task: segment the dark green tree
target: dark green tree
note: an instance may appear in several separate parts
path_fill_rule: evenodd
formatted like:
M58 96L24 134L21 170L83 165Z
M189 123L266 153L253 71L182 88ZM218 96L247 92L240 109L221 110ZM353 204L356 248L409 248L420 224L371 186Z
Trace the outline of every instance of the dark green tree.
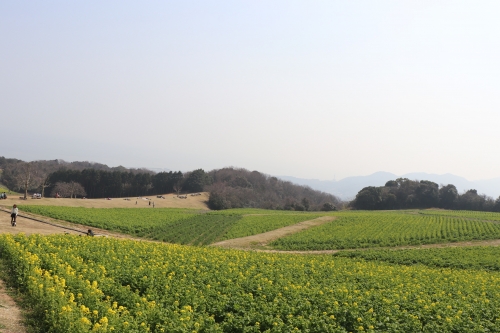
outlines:
M439 193L440 207L450 209L455 208L456 205L458 201L458 192L455 186L451 184L447 184L449 185L444 186L439 189Z
M439 205L439 185L436 183L430 181L422 180L416 189L415 193L419 204L421 208L425 208L438 207Z
M370 210L381 209L382 198L381 195L381 188L377 187L369 186L364 188L357 194L353 204L354 208L359 209Z
M201 192L203 191L205 186L210 184L210 179L203 169L198 169L189 173L184 183L183 188L184 191L193 192Z

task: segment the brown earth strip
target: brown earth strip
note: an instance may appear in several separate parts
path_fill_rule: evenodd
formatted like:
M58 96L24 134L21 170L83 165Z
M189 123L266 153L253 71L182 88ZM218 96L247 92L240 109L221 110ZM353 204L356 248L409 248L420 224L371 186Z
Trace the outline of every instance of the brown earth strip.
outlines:
M271 242L279 238L316 226L329 222L335 219L337 217L329 216L324 216L311 220L305 221L292 225L256 235L255 235L227 240L212 244L214 246L242 249L264 247Z
M39 234L46 235L60 233L80 234L85 233L85 228L80 231L75 228L70 228L62 226L58 226L50 223L42 223L40 219L35 220L22 216L18 216L17 219L16 227L11 226L10 219L11 221L10 212L1 211L0 214L0 233L7 233L16 234L22 232L28 235L37 233Z
M0 282L0 332L5 333L26 333L26 329L22 323L23 317L21 311L11 296L7 293L6 288L4 283L1 279Z

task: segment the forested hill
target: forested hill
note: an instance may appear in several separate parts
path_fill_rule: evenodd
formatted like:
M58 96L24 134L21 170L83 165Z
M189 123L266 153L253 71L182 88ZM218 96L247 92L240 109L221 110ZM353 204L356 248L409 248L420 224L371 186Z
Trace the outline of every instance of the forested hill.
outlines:
M209 206L213 209L221 209L247 207L255 207L268 209L303 210L333 210L340 204L340 200L333 195L311 189L310 187L298 185L269 176L256 171L249 171L244 169L228 168L214 170L208 173L208 179L213 184L207 187L210 192Z
M40 160L31 162L38 170L42 170L50 173L58 170L62 168L72 170L79 170L90 169L108 171L125 171L135 173L155 173L152 171L147 169L141 168L127 168L122 166L114 167L110 167L104 164L99 163L95 162L83 161L78 161L68 162L61 159L56 159L54 160ZM0 156L0 169L3 170L15 167L20 163L25 163L24 161L17 159Z
M178 194L207 191L211 194L208 204L211 209L220 209L249 207L270 209L303 210L333 210L341 203L334 195L314 190L306 186L295 185L288 181L279 180L259 172L242 169L228 168L206 172L202 169L184 173L180 171L156 173L150 170L136 169L127 169L123 167L110 168L103 164L84 162L61 162L60 160L27 162L15 159L8 159L1 157L0 166L2 170L1 181L9 188L26 194L34 192L42 193L42 196L53 196L57 194L63 197L86 197L91 198L143 196L173 193Z
M351 202L351 206L356 209L373 210L409 209L414 208L438 208L483 211L500 211L500 197L495 200L483 194L478 194L476 189L470 189L461 194L459 194L455 185L451 184L440 186L436 183L426 180L417 181L406 178L397 178L399 179L389 181L383 186L376 187L372 186L365 187L357 194L355 199Z

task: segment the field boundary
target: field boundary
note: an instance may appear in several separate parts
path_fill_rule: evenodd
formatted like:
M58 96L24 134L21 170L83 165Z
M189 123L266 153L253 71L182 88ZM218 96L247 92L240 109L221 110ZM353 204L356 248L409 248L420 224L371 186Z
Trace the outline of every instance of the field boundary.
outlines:
M481 240L457 242L439 243L416 245L412 246L408 245L393 247L375 247L363 248L345 249L323 250L281 250L269 249L262 246L260 247L255 244L254 246L242 247L226 247L229 248L233 248L239 250L273 253L290 254L311 255L334 254L340 252L368 251L385 250L416 250L436 248L464 247L487 246L500 246L500 239L494 239L490 240ZM210 246L216 245L215 243Z
M239 249L256 249L266 247L271 242L279 238L287 236L304 230L330 222L338 218L334 216L323 216L315 219L304 221L288 226L262 233L254 235L230 239L211 244L210 246L214 246Z

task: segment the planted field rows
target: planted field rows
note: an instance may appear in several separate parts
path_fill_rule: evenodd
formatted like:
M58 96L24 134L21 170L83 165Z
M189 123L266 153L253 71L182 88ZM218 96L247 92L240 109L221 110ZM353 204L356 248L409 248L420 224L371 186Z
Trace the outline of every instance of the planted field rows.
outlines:
M80 224L128 234L141 237L173 243L199 245L207 245L222 240L258 234L319 217L327 214L259 210L255 209L239 209L223 211L199 212L194 210L161 208L150 209L144 208L139 209L129 208L95 208L44 206L22 206L20 211L23 211Z
M33 309L33 314L39 318L40 331L49 332L188 332L402 332L500 332L500 274L493 272L428 268L424 266L411 267L328 256L297 256L216 249L101 238L69 236L19 236L0 235L0 253Z
M246 215L236 222L232 228L224 235L223 239L230 239L254 235L277 229L308 220L312 220L324 215L326 214L309 213L311 214L302 214L294 215L290 214L276 215Z
M500 213L491 212L473 211L449 210L420 210L418 214L427 215L433 215L448 216L468 218L480 220L500 221Z
M500 224L486 221L457 217L411 214L400 212L348 212L339 214L340 218L330 223L276 240L271 245L278 249L289 250L321 250L362 248L390 246L414 245L473 240L483 240L500 238Z
M500 247L483 247L476 246L472 247L458 247L427 249L395 250L384 249L376 250L350 251L344 251L334 254L334 256L356 258L362 258L368 260L375 260L388 262L405 265L410 265L421 264L432 267L443 267L465 269L474 269L494 271L500 271Z

